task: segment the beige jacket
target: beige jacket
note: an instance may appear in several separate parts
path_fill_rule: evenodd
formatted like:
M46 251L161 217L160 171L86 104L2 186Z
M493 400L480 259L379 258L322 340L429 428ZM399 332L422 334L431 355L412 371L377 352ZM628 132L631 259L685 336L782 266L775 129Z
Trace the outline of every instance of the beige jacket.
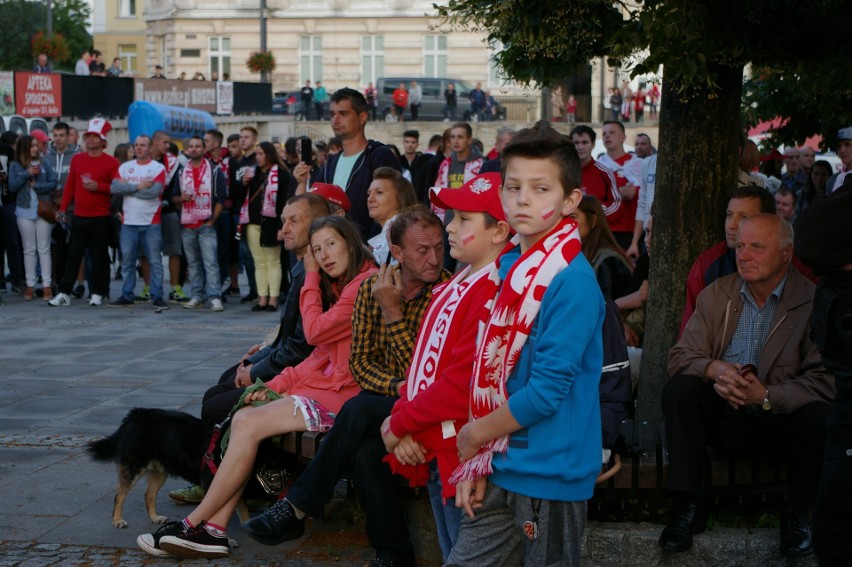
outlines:
M812 309L815 286L792 267L788 271L787 281L774 315L769 334L758 362L758 378L768 387L773 413L789 413L810 402L820 400L830 402L835 395L834 378L823 366L820 353L810 339L808 322ZM744 304L739 292L743 281L738 274L732 274L714 282L699 294L695 312L689 320L678 342L669 352L668 371L670 376L685 374L705 378L705 369L712 361L721 359L734 334Z

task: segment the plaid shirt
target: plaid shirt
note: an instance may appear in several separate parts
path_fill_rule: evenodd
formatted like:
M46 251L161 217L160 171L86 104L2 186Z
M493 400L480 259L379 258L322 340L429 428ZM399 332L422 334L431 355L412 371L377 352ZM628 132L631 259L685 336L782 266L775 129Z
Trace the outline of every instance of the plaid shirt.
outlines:
M349 366L353 377L363 390L390 396L397 396L397 383L404 379L411 360L419 329L426 309L431 299L434 286L449 279L452 275L443 270L437 282L423 287L419 294L410 300L402 300L403 319L388 324L384 322L380 306L372 298L372 287L378 276L373 276L365 280L360 286L354 307L352 340Z
M787 279L786 275L768 297L763 307L758 307L745 281L740 288L740 294L743 300L743 308L734 333L728 346L723 356L723 360L730 363L749 364L757 365L762 351L769 334L771 323Z

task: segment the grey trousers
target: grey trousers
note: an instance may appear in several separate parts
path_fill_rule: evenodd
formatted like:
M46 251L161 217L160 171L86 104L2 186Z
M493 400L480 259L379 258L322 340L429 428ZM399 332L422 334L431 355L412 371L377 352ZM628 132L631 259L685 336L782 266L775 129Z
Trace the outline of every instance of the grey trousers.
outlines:
M581 559L581 546L587 511L587 501L567 502L534 499L507 491L489 481L481 509L476 511L474 520L463 515L458 538L446 563L445 567L484 566L506 567L523 565L529 567L579 567ZM533 537L533 524L537 525L537 537ZM538 519L534 521L536 508Z

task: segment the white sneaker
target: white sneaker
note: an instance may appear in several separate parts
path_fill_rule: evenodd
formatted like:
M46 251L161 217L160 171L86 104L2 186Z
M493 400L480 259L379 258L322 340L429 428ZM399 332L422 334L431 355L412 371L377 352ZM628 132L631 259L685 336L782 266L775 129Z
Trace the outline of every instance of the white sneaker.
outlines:
M203 302L197 298L193 297L192 299L183 305L183 309L198 309L203 308Z
M69 306L71 302L69 294L62 293L58 293L54 298L48 301L48 305L53 306Z
M220 312L224 311L224 308L222 302L220 298L213 298L211 301L211 311L216 312Z
M96 294L92 293L91 297L89 302L90 306L100 306L103 304L104 300L103 296Z

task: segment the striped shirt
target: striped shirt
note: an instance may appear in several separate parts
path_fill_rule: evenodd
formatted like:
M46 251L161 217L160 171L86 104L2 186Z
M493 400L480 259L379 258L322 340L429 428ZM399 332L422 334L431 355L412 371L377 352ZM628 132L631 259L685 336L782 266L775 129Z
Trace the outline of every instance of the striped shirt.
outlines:
M437 282L425 285L415 297L401 302L403 319L390 323L384 322L380 305L372 298L372 286L377 280L377 276L370 277L361 284L355 302L353 316L353 330L349 366L353 377L363 390L390 396L397 396L397 384L404 379L411 360L419 329L427 307L432 297L432 290L434 286L449 279L452 275L443 270Z
M745 281L740 288L740 294L743 301L743 309L731 340L723 356L722 360L733 364L737 363L742 365L749 364L757 365L764 346L770 332L770 328L775 312L786 282L786 275L771 293L762 308L758 307Z

